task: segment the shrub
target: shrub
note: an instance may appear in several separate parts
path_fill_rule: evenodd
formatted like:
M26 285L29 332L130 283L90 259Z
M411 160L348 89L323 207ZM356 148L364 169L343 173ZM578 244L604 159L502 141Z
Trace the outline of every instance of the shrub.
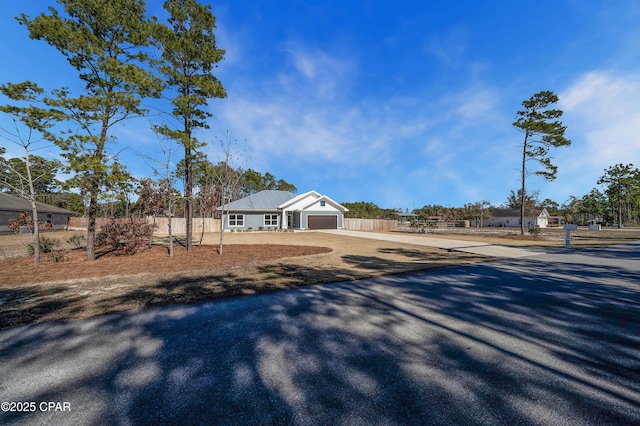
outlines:
M59 246L59 240L55 238L49 238L45 236L40 236L39 241L40 253L49 253L53 252L55 248ZM27 251L30 256L34 255L35 249L34 245L35 244L31 243L27 245Z
M20 232L20 228L24 226L31 232L34 230L32 214L22 211L17 218L10 219L8 227L17 234L21 233ZM53 229L53 224L46 222L38 222L39 229L44 230L49 230Z
M121 250L127 253L134 253L145 248L153 233L154 225L146 223L146 221L140 219L128 221L119 221L112 218L100 231L96 236L96 247L103 247L111 246L115 250Z
M425 233L426 231L426 226L424 222L416 219L411 219L410 224L411 233L412 232L421 233Z
M433 221L431 221L426 224L427 228L433 235L438 227L438 223Z
M84 236L82 235L74 234L67 242L73 246L75 248L80 248L86 240Z
M539 227L530 227L528 230L529 233L533 236L539 236L541 231Z
M62 249L58 249L60 250L54 250L52 253L52 257L54 261L54 262L58 263L67 260L68 250Z

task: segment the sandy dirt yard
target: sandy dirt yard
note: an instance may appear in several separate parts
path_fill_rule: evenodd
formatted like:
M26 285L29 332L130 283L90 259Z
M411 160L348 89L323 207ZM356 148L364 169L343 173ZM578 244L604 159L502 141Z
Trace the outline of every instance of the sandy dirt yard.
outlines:
M74 232L56 232L44 234L61 242L57 255L43 254L41 264L35 265L30 257L14 255L26 253L26 245L32 238L28 235L0 235L0 327L68 318L80 318L120 311L180 303L192 303L318 284L440 267L486 261L485 257L419 246L338 236L312 232L288 233L225 233L223 256L216 252L219 234L206 234L203 247L195 247L191 254L177 244L174 258L169 258L164 236L155 238L152 249L132 255L99 252L97 261L86 261L84 249L75 249L67 242Z
M0 235L0 327L70 318L82 318L113 312L182 303L192 303L286 289L322 283L335 282L493 260L486 257L420 246L312 232L225 233L223 256L216 251L220 234L206 234L202 245L189 253L177 243L173 259L168 256L166 237L156 235L152 249L131 255L99 251L97 261L86 261L84 248L75 248L68 240L78 231L44 233L47 237L59 239L60 244L54 254L42 254L42 263L35 265L32 258L26 257L26 246L33 238L29 235ZM544 230L540 236L520 235L514 230L465 228L421 234L424 238L449 238L514 246L541 245L564 248L564 231L557 229ZM640 239L640 230L575 231L571 245L576 248L615 244Z

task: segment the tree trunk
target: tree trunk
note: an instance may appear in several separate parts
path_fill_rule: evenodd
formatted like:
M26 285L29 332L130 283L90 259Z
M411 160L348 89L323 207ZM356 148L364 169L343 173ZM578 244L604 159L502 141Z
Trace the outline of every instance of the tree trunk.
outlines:
M148 249L152 249L151 248L153 237L153 233L155 232L156 226L156 216L154 211L153 216L153 220L152 225L153 227L151 232L151 236L149 240Z
M186 248L188 252L192 250L192 228L193 206L193 183L191 157L191 147L185 146L185 208L186 230ZM190 144L190 137L189 142Z
M28 148L25 148L25 164L29 188L30 199L32 210L33 224L34 246L34 263L38 264L40 261L39 228L38 223L38 212L36 203L35 192L34 188L33 183L30 166L30 161Z
M172 223L172 219L171 210L169 210L169 214L167 215L168 221L169 241L169 253L170 257L173 257L174 253L173 248L173 244Z
M203 240L204 236L205 220L205 216L203 212L201 210L202 220L202 226L201 233L199 241L199 247L203 246L202 245Z
M618 205L618 229L620 229L623 227L622 224L622 209L621 204L622 206L621 199L622 192L621 190L622 185L619 181L618 186L618 201L617 199Z
M87 259L92 261L95 260L95 248L96 222L98 206L98 196L100 191L99 178L94 170L89 189L89 195L90 199L88 212L87 241ZM107 106L105 113L105 119L103 117L100 137L96 144L96 149L92 156L96 160L103 162L103 155L104 145L107 139L107 133L109 126L109 117L111 113L111 108Z
M32 210L32 214L34 219L33 222L34 246L34 263L38 264L40 261L40 252L39 237L38 214L37 207L35 202L35 198L32 198L31 202Z
M526 161L527 143L529 134L526 131L525 138L523 144L523 153L521 173L521 186L520 209L520 221L521 235L524 235L525 208L525 187L526 165Z
M222 208L220 211L220 247L218 247L218 255L219 253L221 257L222 255L222 243L224 239L224 194L221 189L222 199Z
M222 255L223 251L223 247L224 227L224 215L225 217L224 210L224 206L223 204L223 209L221 210L220 225L220 233L219 250L219 255L223 256Z
M92 261L95 260L95 242L96 228L97 206L98 190L97 185L92 185L92 187L90 190L90 199L88 212L87 241L87 259Z

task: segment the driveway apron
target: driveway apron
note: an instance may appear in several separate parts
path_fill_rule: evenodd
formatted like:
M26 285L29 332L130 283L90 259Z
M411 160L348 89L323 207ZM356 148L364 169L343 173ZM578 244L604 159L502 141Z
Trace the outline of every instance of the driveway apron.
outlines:
M394 242L438 248L492 257L505 258L519 258L539 255L541 252L524 248L459 240L438 238L397 233L382 233L344 230L323 230L314 232L321 232L345 236Z

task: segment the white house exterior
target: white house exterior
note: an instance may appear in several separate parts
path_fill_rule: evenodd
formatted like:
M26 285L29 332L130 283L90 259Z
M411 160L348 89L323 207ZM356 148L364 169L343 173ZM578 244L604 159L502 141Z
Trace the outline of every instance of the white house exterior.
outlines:
M218 208L223 214L224 230L269 229L342 229L344 225L344 214L348 209L326 196L322 195L315 191L311 191L298 195L287 191L265 190L233 202L227 206Z
M491 213L491 218L483 220L483 225L487 227L520 227L520 210L514 209L494 209ZM528 228L533 227L545 228L549 226L551 217L544 207L538 214L530 215L526 215L524 226ZM471 224L475 227L475 222Z

